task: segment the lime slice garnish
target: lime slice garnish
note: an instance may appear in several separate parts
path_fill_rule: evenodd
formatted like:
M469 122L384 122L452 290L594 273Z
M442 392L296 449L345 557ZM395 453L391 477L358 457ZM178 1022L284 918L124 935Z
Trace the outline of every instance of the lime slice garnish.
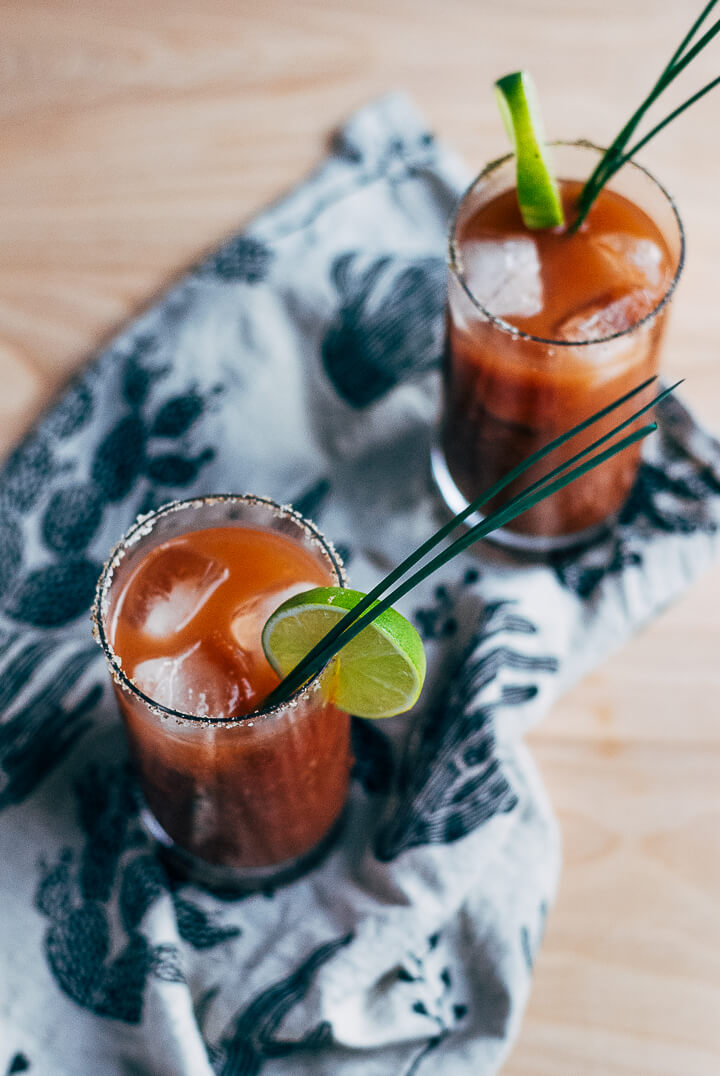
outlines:
M518 203L525 226L533 230L553 227L564 224L563 210L557 184L550 167L537 95L533 80L527 72L521 71L504 76L495 83L495 90L504 124L513 144L516 156Z
M422 642L416 629L395 609L387 609L346 644L333 659L335 673L329 680L333 700L341 709L361 717L372 718L389 717L408 710L418 699L425 678L426 660ZM291 597L270 616L262 632L262 644L269 662L280 676L285 676L339 620L365 596L361 592L337 587L320 587Z

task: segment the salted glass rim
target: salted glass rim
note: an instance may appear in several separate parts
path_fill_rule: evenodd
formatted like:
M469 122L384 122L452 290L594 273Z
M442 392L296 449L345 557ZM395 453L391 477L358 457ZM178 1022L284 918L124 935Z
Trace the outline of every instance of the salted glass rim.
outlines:
M677 265L668 288L657 304L642 318L625 328L609 335L580 340L555 339L539 336L526 332L489 310L477 299L465 278L459 250L460 244L456 237L459 216L465 201L479 183L498 168L516 158L512 152L490 162L474 178L462 194L451 220L448 235L448 262L450 271L454 274L468 298L484 317L499 329L512 337L555 347L586 347L606 343L634 333L642 326L654 320L672 297L684 267L686 245L684 227L676 203L668 191L647 168L633 160L628 161L622 166L634 169L644 174L665 198L673 214L678 230L680 245ZM570 140L557 140L550 142L549 146L587 149L599 154L606 153L605 149L585 139Z
M344 588L347 584L343 562L333 545L312 522L290 505L283 505L268 497L251 494L215 494L169 502L149 513L139 516L112 549L104 565L97 584L91 615L94 636L102 649L112 677L116 684L137 698L156 716L174 718L177 723L203 727L215 726L228 727L249 726L284 714L319 689L323 668L283 702L235 717L217 717L189 714L160 703L144 692L123 669L121 657L116 652L108 636L105 623L109 609L110 595L115 571L128 551L138 542L150 535L159 519L172 513L190 509L200 509L209 505L225 503L266 507L275 515L291 520L300 527L329 563L337 585Z

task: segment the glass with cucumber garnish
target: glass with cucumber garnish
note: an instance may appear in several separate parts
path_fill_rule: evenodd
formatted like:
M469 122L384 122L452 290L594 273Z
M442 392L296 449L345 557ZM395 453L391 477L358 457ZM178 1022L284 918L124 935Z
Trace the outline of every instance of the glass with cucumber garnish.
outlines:
M720 31L720 20L701 30L717 0L703 9L648 96L606 151L585 142L545 144L533 82L525 71L509 75L495 83L500 109L514 148L512 155L488 165L464 194L450 229L444 404L432 469L447 506L457 513L516 464L563 431L658 372L661 346L671 299L684 263L683 227L671 197L633 157L662 128L720 81L715 79L641 137L632 139L645 114L666 87ZM632 487L641 455L638 444L530 509L493 537L513 547L544 553L590 539L619 513ZM564 445L543 462L557 466L566 459L569 449ZM537 477L532 467L524 480Z

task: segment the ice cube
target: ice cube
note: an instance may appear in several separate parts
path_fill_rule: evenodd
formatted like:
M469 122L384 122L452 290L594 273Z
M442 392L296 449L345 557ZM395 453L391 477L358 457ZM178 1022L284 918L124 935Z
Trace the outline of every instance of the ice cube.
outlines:
M501 317L529 317L539 313L543 306L543 290L538 253L535 241L532 237L519 237L502 240L490 239L465 241L461 248L461 259L467 284L476 299L491 313Z
M200 641L176 656L149 659L138 664L132 672L132 678L144 693L161 705L195 716L219 718L233 716L248 709L247 702L253 698L250 676L252 662L240 652L233 654L232 659L210 641Z
M599 236L593 243L594 248L606 262L610 263L614 278L623 283L628 289L645 288L661 292L665 290L667 273L666 260L663 250L649 238L639 238L623 233L606 233Z
M652 297L645 289L636 289L626 294L609 300L599 298L563 319L556 329L558 339L580 343L605 338L624 331L634 325L651 311L654 305Z
M154 638L168 637L180 631L190 623L218 587L228 578L229 570L225 565L192 550L176 545L156 553L145 567L145 572L138 577L129 589L120 614L135 626Z
M231 623L231 632L234 640L240 648L251 652L257 650L264 625L271 614L285 601L296 594L309 590L317 586L315 582L297 582L290 585L263 591L255 595L251 601L246 601L236 612Z

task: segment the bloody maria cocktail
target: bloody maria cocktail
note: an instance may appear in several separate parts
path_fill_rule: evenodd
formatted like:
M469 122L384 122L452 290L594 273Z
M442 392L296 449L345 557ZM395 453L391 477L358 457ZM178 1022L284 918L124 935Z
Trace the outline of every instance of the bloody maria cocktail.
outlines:
M319 676L279 707L263 711L263 700L279 680L262 652L261 632L268 615L290 595L320 585L344 585L341 563L316 529L296 513L263 498L213 497L165 506L137 523L113 552L98 587L94 622L108 660L146 805L145 822L185 872L211 885L246 888L286 879L313 862L332 835L346 801L350 766L349 717L329 701L327 687Z
M529 231L522 223L515 190L515 162L512 156L488 166L465 194L451 230L444 397L439 447L432 460L438 484L448 504L456 513L532 452L657 372L670 295L679 276L683 259L683 232L670 196L642 168L629 163L605 186L576 235L564 228ZM618 455L516 519L504 541L520 547L548 549L584 538L620 510L628 495L639 463L639 447ZM574 204L601 151L584 143L554 146L554 155L567 222L574 220ZM591 442L626 416L622 409L549 456L497 499L498 504ZM644 399L640 397L627 404L627 415ZM492 500L482 511L497 507Z

